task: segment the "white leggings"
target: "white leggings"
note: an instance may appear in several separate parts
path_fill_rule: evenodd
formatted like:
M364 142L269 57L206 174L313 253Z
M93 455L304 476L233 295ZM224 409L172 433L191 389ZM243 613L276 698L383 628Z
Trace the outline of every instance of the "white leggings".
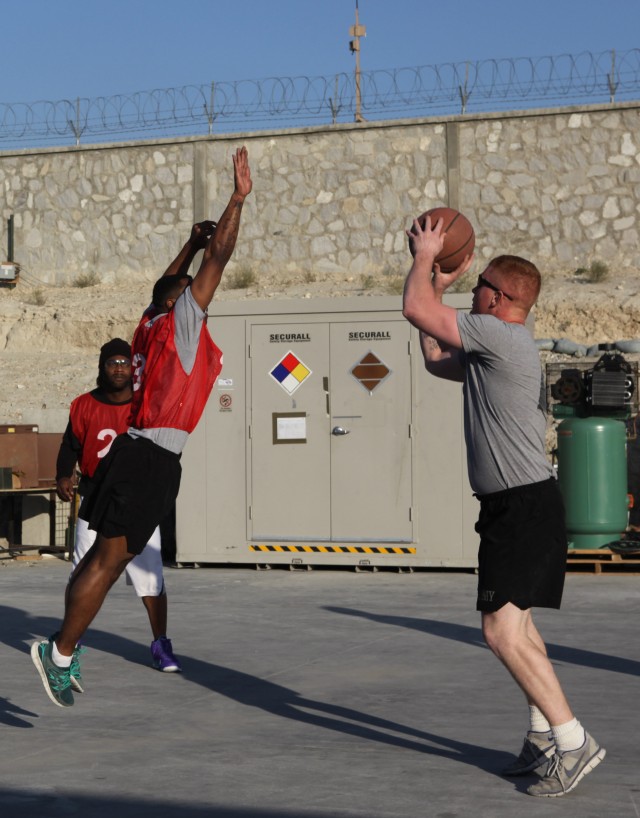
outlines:
M142 552L134 557L125 568L127 584L132 585L138 597L153 596L158 596L164 592L163 564L162 562L160 529L157 527ZM74 569L95 541L97 533L88 527L88 522L77 517L73 558Z

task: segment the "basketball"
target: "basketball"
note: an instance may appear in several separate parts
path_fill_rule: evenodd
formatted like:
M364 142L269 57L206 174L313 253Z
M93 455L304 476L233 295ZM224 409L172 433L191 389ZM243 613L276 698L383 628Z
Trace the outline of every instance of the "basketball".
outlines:
M455 209L447 207L438 207L424 213L417 218L420 224L424 230L427 215L431 217L431 223L432 229L439 219L443 219L443 230L446 234L442 251L435 260L440 266L441 271L445 273L452 272L464 261L465 256L472 254L475 246L475 235L473 227L469 221L462 213Z

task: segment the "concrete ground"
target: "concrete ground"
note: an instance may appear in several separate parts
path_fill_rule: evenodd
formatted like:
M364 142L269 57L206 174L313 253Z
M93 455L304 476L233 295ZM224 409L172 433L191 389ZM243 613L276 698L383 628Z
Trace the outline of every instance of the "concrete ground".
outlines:
M184 666L184 674L161 674L149 668L149 631L143 607L122 580L116 585L87 636L83 669L86 691L69 710L51 704L27 652L33 637L49 635L59 624L68 564L54 558L37 563L0 563L2 643L0 814L5 818L104 818L348 818L454 818L458 816L594 818L640 816L638 680L640 675L640 577L612 575L569 575L562 612L540 611L536 619L577 716L608 750L607 759L569 795L559 799L534 799L523 792L532 779L505 779L498 772L520 747L528 716L524 700L504 670L483 645L474 608L475 576L467 573L372 573L231 569L166 569L170 598L170 635Z

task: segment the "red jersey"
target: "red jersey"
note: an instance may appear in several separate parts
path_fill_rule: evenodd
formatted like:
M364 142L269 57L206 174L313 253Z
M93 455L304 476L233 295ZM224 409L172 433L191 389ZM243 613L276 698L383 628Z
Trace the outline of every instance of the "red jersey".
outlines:
M107 403L97 399L92 393L86 393L73 400L70 409L70 429L82 446L77 462L84 477L92 477L100 459L106 455L114 438L128 429L131 401L119 404Z
M175 343L175 318L173 310L160 314L152 307L144 313L135 333L132 344L133 396L130 426L140 429L172 428L191 433L200 419L213 386L222 368L222 353L213 341L206 327L206 317L201 326L194 364L189 374L183 369Z

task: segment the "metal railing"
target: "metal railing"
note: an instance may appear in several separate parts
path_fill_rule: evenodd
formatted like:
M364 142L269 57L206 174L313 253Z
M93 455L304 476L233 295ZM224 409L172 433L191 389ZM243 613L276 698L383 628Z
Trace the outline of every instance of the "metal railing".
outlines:
M353 122L356 108L355 77L342 72L333 76L273 78L211 83L101 97L27 103L0 103L0 149L31 147L41 143L60 144L211 134L347 122ZM577 104L636 100L640 98L640 48L618 54L614 51L529 58L498 59L366 72L360 74L361 113L365 121Z

